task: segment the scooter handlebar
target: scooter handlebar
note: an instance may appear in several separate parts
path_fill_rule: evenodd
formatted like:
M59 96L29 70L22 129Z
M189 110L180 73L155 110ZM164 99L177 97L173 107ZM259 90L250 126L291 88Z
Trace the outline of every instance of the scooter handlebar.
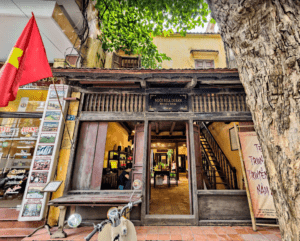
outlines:
M85 238L86 241L89 241L95 234L98 230L96 226L93 231L86 237Z

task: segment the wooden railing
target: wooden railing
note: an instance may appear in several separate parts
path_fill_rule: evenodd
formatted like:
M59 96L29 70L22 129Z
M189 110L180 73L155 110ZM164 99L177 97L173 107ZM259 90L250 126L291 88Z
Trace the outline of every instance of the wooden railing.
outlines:
M114 112L144 112L146 108L146 96L139 94L129 94L125 93L119 94L107 94L109 93L101 94L86 94L85 99L83 110L86 111L90 111L109 112L113 111Z
M202 147L202 158L204 173L206 176L209 182L209 186L208 189L216 189L216 172L217 170L213 167L209 158L204 150L204 148L201 142L200 143Z
M236 111L243 112L248 112L249 110L248 106L246 104L246 95L245 93L233 94L222 94L206 93L208 94L192 95L191 98L192 104L192 108L193 112L232 112Z
M237 181L236 168L232 166L220 147L206 126L202 121L200 124L200 130L202 134L203 134L214 154L218 165L219 167L218 171L221 177L222 175L222 180L226 182L229 189L238 189Z

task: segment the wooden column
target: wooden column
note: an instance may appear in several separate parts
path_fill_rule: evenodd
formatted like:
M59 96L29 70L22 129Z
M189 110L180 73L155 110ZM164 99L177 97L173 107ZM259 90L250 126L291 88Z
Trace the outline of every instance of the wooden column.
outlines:
M147 205L149 205L149 200L147 200L146 196L147 194L146 189L148 184L147 181L147 154L148 150L147 150L148 132L148 124L149 124L148 120L145 120L144 125L144 133L143 140L145 144L143 150L143 159L142 178L143 184L142 189L143 201L141 207L141 222L144 223L145 223L145 218L147 209Z
M191 181L192 182L188 184L192 186L192 194L191 192L192 198L191 196L193 203L193 213L195 218L194 223L195 221L194 225L198 225L199 220L198 203L197 189L196 170L195 150L194 135L193 125L193 121L194 120L190 119L187 126L188 126L188 131L187 140L189 139L190 144L189 146L190 152L189 171L190 173L191 171L190 177L191 177L189 181Z

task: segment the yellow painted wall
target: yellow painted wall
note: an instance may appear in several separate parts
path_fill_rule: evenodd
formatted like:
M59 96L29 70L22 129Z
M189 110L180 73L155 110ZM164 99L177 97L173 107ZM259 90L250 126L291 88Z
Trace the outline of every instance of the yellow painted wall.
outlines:
M214 122L208 127L218 144L227 158L230 162L232 166L236 168L237 172L237 177L238 185L239 189L242 189L243 185L242 180L242 172L240 160L238 150L234 151L231 151L231 148L229 136L229 129L233 127L234 127L234 122L233 122L229 124L225 124L224 122ZM237 124L238 126L238 122L235 122Z
M52 193L51 199L59 198L63 195L65 184L65 182L69 160L71 149L71 144L69 136L67 132L67 129L65 127L64 131L62 141L57 168L56 176L56 180L61 181L63 181L62 185L60 185L59 189L55 192ZM59 216L60 211L59 208L51 206L49 212L48 220L48 224L51 226L57 224ZM69 105L68 114L77 116L78 109L79 105L79 101L71 101ZM69 134L74 142L73 135L75 127L75 121L67 121L66 125L64 126L68 126ZM76 97L80 99L80 93L78 92L73 92L71 96Z
M118 146L122 146L122 150L123 152L124 148L132 145L132 141L128 141L128 133L119 123L115 122L109 122L108 127L106 142L105 151L104 164L104 168L107 168L108 156L109 151L113 150L115 144Z
M163 61L161 65L162 68L169 69L171 68L176 69L184 69L188 68L195 69L195 60L198 59L214 60L214 64L215 68L226 68L226 55L223 43L220 34L204 34L187 34L184 38L179 34L173 34L168 37L156 36L153 41L157 47L159 53L165 53L169 57L171 57L172 61ZM210 50L216 50L220 52L216 55L215 53L206 52L192 54L190 51L193 49ZM106 61L105 68L111 68L112 60L112 53L106 55ZM118 55L125 56L125 52L119 50Z
M15 112L18 110L21 99L21 98L26 97L30 98L29 99L28 105L26 111L29 112L33 111L35 105L39 105L40 102L45 102L47 98L48 92L48 90L43 90L25 89L19 89L15 100L14 101L10 101L7 107L0 107L0 112ZM40 111L43 112L43 111L44 110Z
M195 59L205 59L214 60L215 64L215 68L226 68L226 57L223 43L220 34L187 34L184 38L179 34L174 34L169 37L162 37L158 36L154 38L154 43L157 47L159 52L166 53L167 56L173 59L170 61L163 61L162 67L167 69L171 68L176 69L195 68ZM189 52L193 49L210 50L218 50L219 52L216 57L207 53L197 54L197 57L193 57L193 54Z

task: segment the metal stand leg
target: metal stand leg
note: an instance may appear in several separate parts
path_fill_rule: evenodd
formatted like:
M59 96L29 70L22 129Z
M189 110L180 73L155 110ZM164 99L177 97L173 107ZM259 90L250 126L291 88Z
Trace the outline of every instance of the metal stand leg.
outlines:
M58 226L58 230L50 236L52 237L50 238L63 238L67 237L67 235L64 231L63 229L64 227L64 223L66 212L66 207L64 206L59 206L60 210L59 221Z

